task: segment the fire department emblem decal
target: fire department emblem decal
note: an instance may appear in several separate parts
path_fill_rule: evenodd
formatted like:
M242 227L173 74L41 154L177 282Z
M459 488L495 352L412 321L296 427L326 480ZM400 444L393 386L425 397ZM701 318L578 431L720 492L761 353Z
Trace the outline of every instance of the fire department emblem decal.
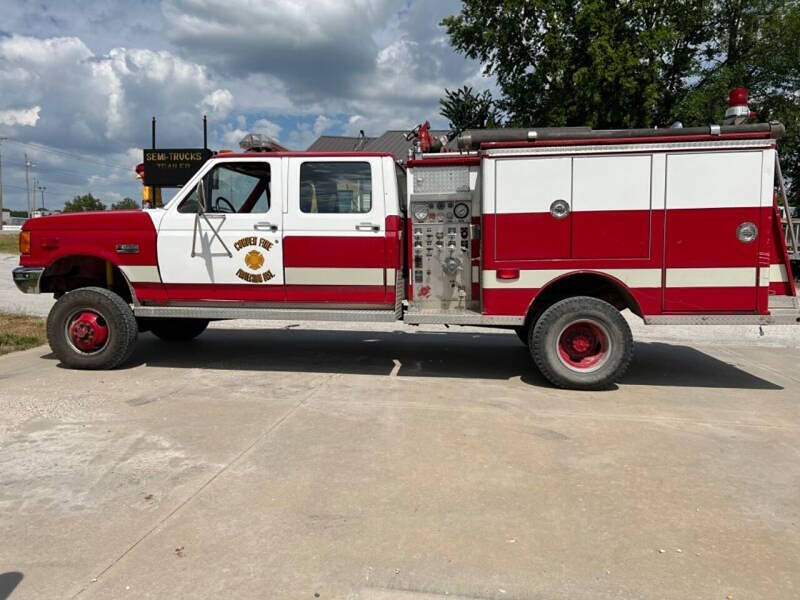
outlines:
M256 271L262 267L264 263L264 258L262 254L257 250L251 250L245 255L244 261L247 267L252 270Z
M275 277L274 273L268 269L261 271L264 266L266 261L264 253L269 252L274 243L266 239L253 236L250 236L239 239L234 245L236 252L246 251L243 260L246 269L240 268L236 271L236 276L242 280L249 283L265 283Z

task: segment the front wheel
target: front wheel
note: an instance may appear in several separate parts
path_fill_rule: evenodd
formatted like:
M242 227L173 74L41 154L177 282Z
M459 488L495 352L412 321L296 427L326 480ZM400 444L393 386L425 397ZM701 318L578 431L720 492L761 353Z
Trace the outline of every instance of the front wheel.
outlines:
M531 329L529 346L532 356L541 373L552 383L558 387L583 390L593 390L607 388L621 377L627 369L632 358L633 344L630 328L620 312L612 305L596 298L580 296L560 301L547 308Z
M136 320L130 307L120 296L106 289L97 287L86 287L71 291L60 297L51 310L47 319L47 336L51 349L65 366L76 369L111 369L123 363L132 353L138 333Z

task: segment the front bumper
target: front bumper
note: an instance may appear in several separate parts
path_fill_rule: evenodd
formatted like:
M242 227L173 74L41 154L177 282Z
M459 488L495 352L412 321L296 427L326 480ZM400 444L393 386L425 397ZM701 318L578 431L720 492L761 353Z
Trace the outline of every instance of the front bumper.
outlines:
M25 293L36 294L40 293L40 283L41 277L45 269L44 267L18 267L13 270L12 274L13 280L19 290Z

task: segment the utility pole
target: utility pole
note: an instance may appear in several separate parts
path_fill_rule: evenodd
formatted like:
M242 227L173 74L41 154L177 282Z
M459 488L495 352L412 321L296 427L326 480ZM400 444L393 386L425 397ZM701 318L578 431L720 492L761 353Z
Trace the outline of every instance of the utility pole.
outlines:
M3 228L3 205L2 182L2 154L0 151L0 232ZM2 145L2 142L8 139L7 137L0 137L0 150Z
M27 153L25 153L24 156L25 171L26 183L26 196L28 215L29 218L32 217L31 200L30 186L29 177L29 170L33 163L30 162L28 158Z
M39 185L38 188L41 194L41 207L44 212L45 207L44 194L44 193L47 188L46 189L46 186Z

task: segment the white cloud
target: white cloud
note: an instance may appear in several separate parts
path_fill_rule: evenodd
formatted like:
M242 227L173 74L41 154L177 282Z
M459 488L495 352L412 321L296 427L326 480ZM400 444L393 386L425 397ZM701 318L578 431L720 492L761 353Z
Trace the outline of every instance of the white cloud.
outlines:
M234 98L231 92L226 89L217 89L205 96L201 102L201 107L210 111L211 115L216 117L223 118L227 116L231 111L234 105Z
M314 132L312 123L300 122L296 126L289 134L288 141L289 147L293 149L304 150L319 136Z
M30 143L45 145L66 154L42 153L37 160L36 176L48 184L48 194L62 200L71 194L91 191L102 196L122 188L125 195L135 195L138 191L132 168L141 158L141 149L133 161L126 155L130 148L150 147L150 116L159 116L157 142L163 146L200 146L202 138L202 100L218 89L215 99L218 111L231 110L234 99L228 98L205 66L194 63L165 50L114 48L104 55L94 54L82 40L72 37L42 39L14 34L0 39L0 135ZM19 147L10 145L5 154L6 206L25 207L22 151L32 156L39 154L35 146Z
M278 140L282 127L279 125L264 118L263 118L256 121L251 129L252 133L259 133L264 134Z
M115 48L105 55L96 55L79 39L72 37L44 39L14 35L0 39L0 73L24 74L24 85L4 86L0 101L0 124L10 127L32 124L34 114L14 113L20 105L38 107L36 127L25 136L31 141L96 152L116 151L131 146L149 145L149 119L152 114L159 116L158 143L188 145L192 136L200 140L202 107L210 108L217 118L223 118L236 105L232 93L215 84L206 67L183 59L167 51ZM1 133L13 136L17 132L12 129Z
M35 127L39 119L39 115L41 107L37 105L26 109L12 109L0 110L0 124L11 126L18 125L31 127Z
M305 148L321 134L379 134L388 129L406 129L428 118L436 128L445 125L437 103L445 87L454 88L466 83L480 89L491 88L494 83L482 76L478 65L451 50L440 19L459 10L459 0L314 0L313 4L287 0L140 0L142 4L109 4L103 0L88 0L80 12L59 3L10 5L4 14L4 30L13 33L0 36L0 135L94 156L101 162L140 162L140 150L129 150L150 145L150 116L158 116L158 146L194 146L202 140L202 113L209 113L210 146L237 147L242 136L252 131L279 138L292 148ZM81 192L91 174L99 192L126 185L123 195L138 195L135 179L129 184L127 167L118 173L74 159L47 155L38 174ZM24 182L10 157L8 164L8 204Z
M374 136L389 128L405 128L427 119L440 128L447 124L439 115L438 101L445 87L456 88L468 81L480 90L492 83L476 79L477 64L454 53L439 22L444 16L458 12L461 3L456 0L440 0L434 3L417 0L318 0L312 7L287 0L259 4L250 0L164 0L164 14L171 42L179 53L204 61L210 69L225 77L224 85L237 97L238 109L302 116L326 115L362 115L361 123L358 127L331 119L330 125L324 120L309 127L304 121L289 132L292 145L302 144L314 133L337 131L356 133L361 127Z
M221 139L225 148L235 150L239 150L239 142L244 137L251 132L238 128L226 130L222 135Z
M275 76L288 86L293 98L303 100L324 94L333 94L340 97L349 89L354 77L372 68L376 46L372 36L373 30L382 27L388 18L403 5L403 0L316 0L313 5L289 0L258 2L251 0L164 0L162 6L170 40L188 56L199 57L222 72L241 77L253 74L265 74Z
M337 122L324 115L319 115L316 119L313 126L313 130L314 134L318 136L322 134L333 126Z

